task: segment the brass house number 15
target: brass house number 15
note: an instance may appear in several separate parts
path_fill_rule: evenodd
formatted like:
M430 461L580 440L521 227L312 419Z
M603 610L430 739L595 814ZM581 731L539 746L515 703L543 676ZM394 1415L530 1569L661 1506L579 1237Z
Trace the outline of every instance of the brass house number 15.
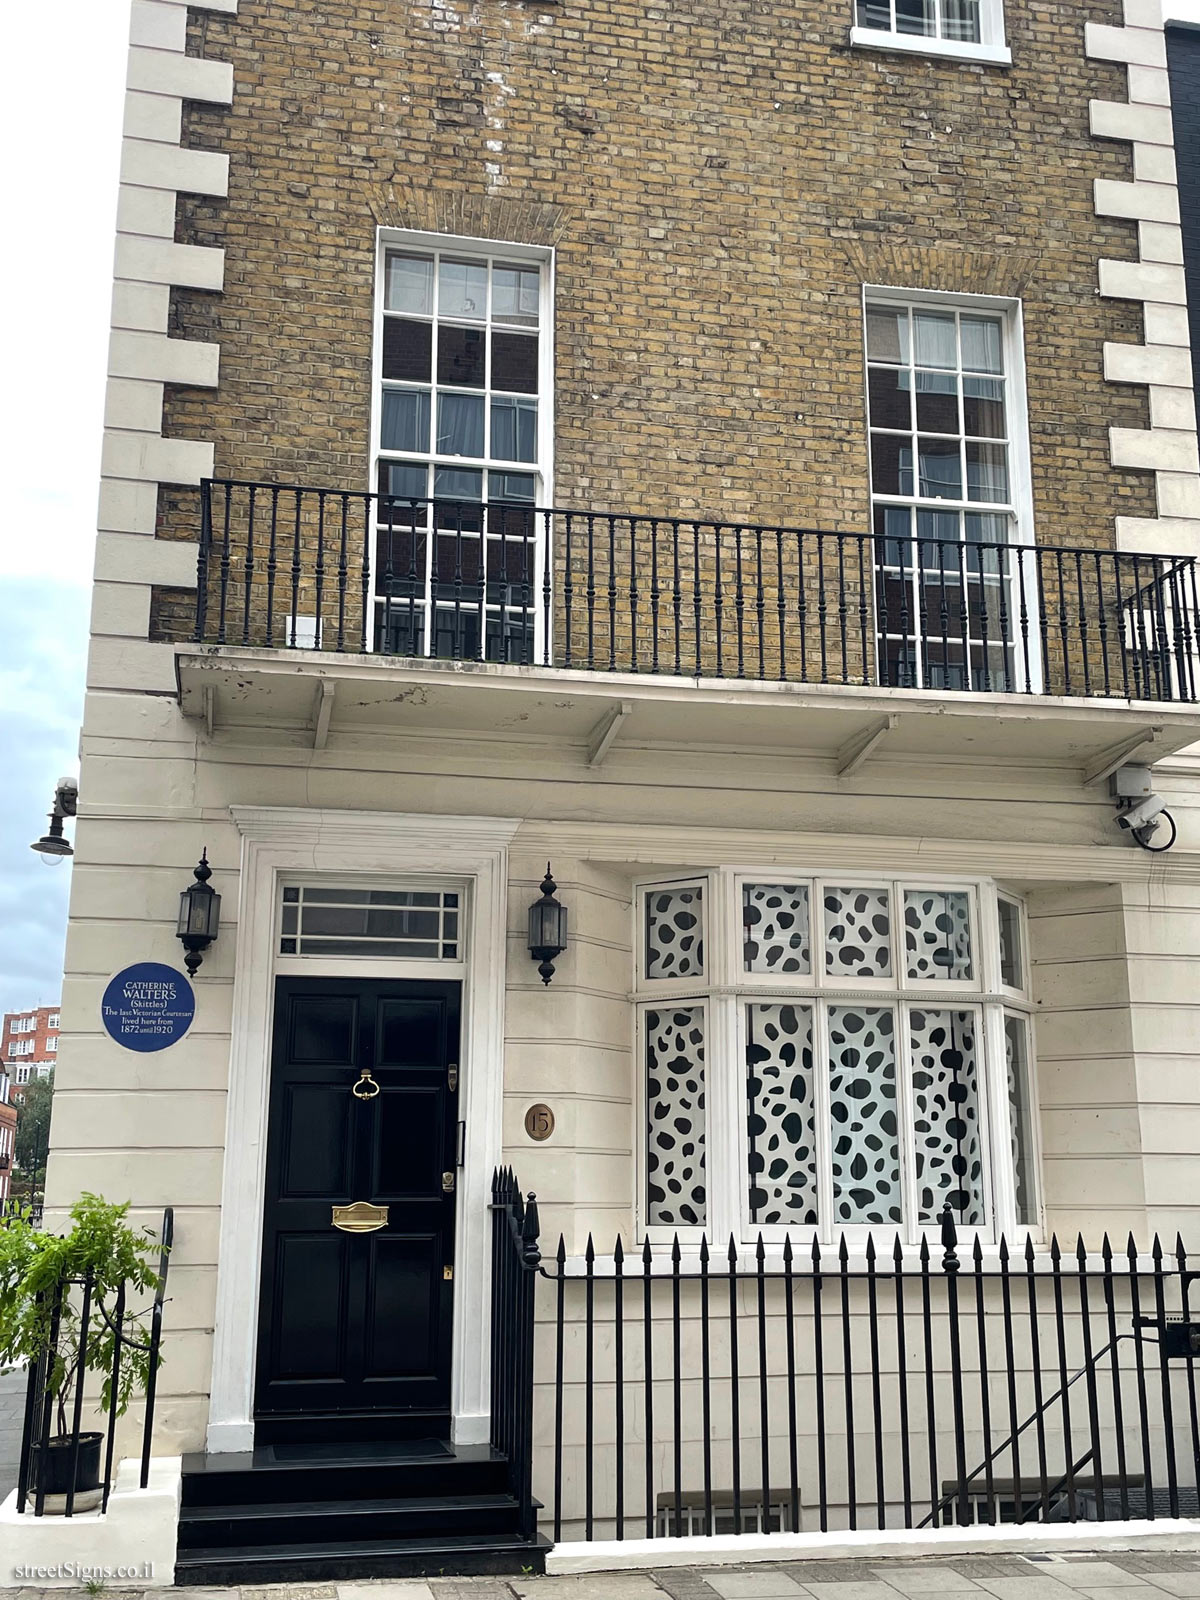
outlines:
M525 1131L530 1139L539 1142L546 1140L552 1135L555 1125L554 1115L550 1107L543 1103L538 1103L528 1108L524 1121Z

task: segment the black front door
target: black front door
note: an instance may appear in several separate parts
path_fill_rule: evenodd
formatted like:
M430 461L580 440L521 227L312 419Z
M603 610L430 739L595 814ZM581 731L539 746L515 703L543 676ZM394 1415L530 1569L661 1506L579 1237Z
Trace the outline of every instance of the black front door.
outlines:
M455 1215L460 987L457 983L283 978L277 980L270 1099L255 1413L261 1439L297 1433L315 1438L441 1430L449 1404Z

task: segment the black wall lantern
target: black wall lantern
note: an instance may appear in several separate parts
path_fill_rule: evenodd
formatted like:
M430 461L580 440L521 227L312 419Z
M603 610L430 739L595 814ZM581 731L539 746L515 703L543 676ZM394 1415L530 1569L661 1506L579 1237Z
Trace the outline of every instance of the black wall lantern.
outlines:
M48 832L30 846L45 864L52 865L74 854L72 847L65 837L63 822L65 818L74 818L77 810L78 787L74 779L65 776L57 783Z
M177 933L186 950L185 963L189 976L193 976L201 964L203 953L218 936L221 896L207 883L212 875L204 849L200 862L193 871L196 882L181 892Z
M554 960L566 950L568 910L557 899L555 893L557 887L548 862L545 877L540 886L541 898L530 905L528 943L531 958L540 963L538 969L544 984L548 985L554 972Z

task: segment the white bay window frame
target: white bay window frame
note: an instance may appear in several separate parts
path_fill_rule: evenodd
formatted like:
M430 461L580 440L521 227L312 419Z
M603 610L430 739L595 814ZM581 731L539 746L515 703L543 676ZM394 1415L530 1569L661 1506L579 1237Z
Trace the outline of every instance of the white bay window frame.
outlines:
M552 247L502 240L382 227L377 230L372 362L368 493L375 494L382 460L421 462L453 470L520 473L535 477L534 504L541 508L554 506L554 301L555 255ZM436 260L443 256L486 263L532 266L539 270L538 367L536 458L533 462L495 462L491 456L491 414L485 403L483 424L486 455L478 458L449 455L435 450L410 452L386 451L381 448L384 385L383 368L387 260L390 253L432 254ZM547 560L545 519L535 516L530 579L534 634L530 647L532 660L543 660L546 650L543 594ZM417 604L424 614L422 655L431 656L436 609L435 536L432 527L426 538L424 599ZM367 630L369 651L377 651L374 621L376 604L375 535L370 542L369 586L372 622ZM429 380L430 407L436 446L438 380L435 354ZM464 593L464 608L477 609L478 589L472 594ZM487 558L481 533L481 562ZM491 330L490 314L482 326ZM501 609L489 604L487 613Z
M890 1251L897 1234L906 1250L939 1231L936 1220L918 1224L914 1101L908 1023L912 1010L971 1012L976 1018L976 1088L983 1222L976 1228L955 1219L961 1241L995 1247L1002 1232L1010 1244L1041 1238L1040 1153L1025 910L1020 899L988 879L940 875L834 873L769 866L751 869L724 867L701 873L643 879L634 885L635 1023L635 1226L638 1240L696 1248L704 1236L719 1256L732 1236L743 1246L753 1246L760 1236L768 1247L836 1244L844 1234L852 1249L862 1249L868 1235ZM809 1006L813 1014L813 1100L818 1225L758 1223L750 1218L746 1006L754 1004ZM834 1219L829 1034L822 1021L830 1005L893 1010L902 1223L843 1224ZM646 1012L671 1007L704 1007L705 1186L707 1210L704 1226L673 1226L649 1220L649 1123ZM847 978L825 974L819 924L827 888L878 888L887 885L891 895L891 978ZM809 885L809 975L743 971L742 891L745 885ZM905 955L904 890L965 893L968 898L972 978L939 982L908 978ZM648 981L646 971L646 895L654 890L703 887L705 956L704 976ZM1026 1093L1030 1101L1028 1164L1034 1179L1034 1221L1023 1224L1018 1215L1008 1088L1005 1017L1020 1016L1026 1039ZM1017 907L1023 987L1001 986L999 898Z

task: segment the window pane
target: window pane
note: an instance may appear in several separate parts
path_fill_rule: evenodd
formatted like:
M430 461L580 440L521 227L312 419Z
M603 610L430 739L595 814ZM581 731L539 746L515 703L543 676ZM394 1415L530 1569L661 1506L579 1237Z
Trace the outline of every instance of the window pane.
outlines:
M533 474L492 471L488 473L489 496L492 501L512 501L533 504L536 499L536 480ZM499 523L492 531L500 532Z
M890 933L889 892L887 888L831 888L824 892L825 972L831 976L884 978L892 973Z
M438 383L482 388L485 380L485 332L482 328L460 327L449 325L438 325Z
M934 10L934 0L895 0L896 26L898 33L932 35L936 33Z
M476 457L481 457L484 452L484 400L482 396L439 392L438 401L437 447L438 453Z
M757 1226L781 1224L816 1225L817 1219L812 1031L812 1007L786 1004L750 1004L746 1008L747 1117L750 1221Z
M536 337L497 331L492 333L492 362L491 385L492 389L534 394L538 389L538 342Z
M493 269L493 301L492 314L495 319L523 325L536 326L538 319L540 274L537 268L496 264Z
M1006 1013L1005 1024L1008 1095L1011 1119L1011 1135L1016 1197L1016 1218L1020 1226L1036 1226L1037 1219L1032 1112L1029 1075L1030 1052L1027 1019L1016 1014Z
M396 317L386 317L383 326L383 378L429 383L431 376L432 342L432 322L418 322Z
M678 978L703 975L704 970L702 885L692 885L648 891L646 898L646 978L651 979Z
M872 489L876 494L909 494L913 493L912 470L912 448L910 439L901 435L876 433L871 435Z
M899 1150L897 1133L894 1019L891 1009L835 1006L829 1009L830 1087L834 1220L843 1225L897 1225L901 1222Z
M536 461L536 431L537 410L536 401L519 400L514 398L502 398L491 401L491 455L496 458L519 461Z
M483 263L441 259L439 270L439 315L483 320L486 314L487 296L487 268Z
M701 1007L666 1008L645 1011L647 1086L647 1223L652 1226L703 1226L706 1220L705 1159L704 1015Z
M933 981L970 980L973 974L970 936L969 897L965 891L910 890L905 892L905 931L907 975L910 979Z
M1000 319L968 316L964 315L961 320L962 336L962 364L964 369L995 373L1003 373L1002 340L1002 324Z
M956 438L951 440L922 437L918 441L919 461L919 480L917 492L921 497L962 499L962 480L959 442Z
M957 434L959 430L957 379L953 374L918 371L915 376L917 403L917 425L920 430L936 433Z
M908 430L912 428L910 374L906 369L891 367L870 367L869 375L870 424L875 428Z
M430 413L430 394L425 391L385 391L383 398L382 420L380 444L384 450L413 451L426 451L429 447ZM422 480L421 494L424 493L424 468L419 468Z
M385 309L427 315L432 311L432 258L392 253L387 258Z
M1009 500L1009 489L1007 465L1007 451L1005 445L968 442L966 448L966 459L969 500L1005 503Z
M866 28L881 29L891 31L891 12L889 0L858 0L857 13L857 21L859 26Z
M743 888L743 958L745 971L806 975L811 972L810 945L809 892L807 885L745 884Z
M917 366L954 369L957 365L957 346L954 315L918 309L914 311L915 345L915 358Z
M958 1224L975 1227L984 1225L976 1036L977 1017L972 1010L912 1010L911 1037L918 1222L934 1224L948 1199Z
M981 20L979 0L942 0L942 13L943 19L942 34L946 39L977 43L981 41Z
M482 471L447 468L437 468L434 477L434 492L436 497L441 499L477 502L482 499ZM449 525L454 527L454 515L450 514ZM471 526L476 528L477 522L472 520ZM447 525L443 518L442 525Z
M906 364L910 361L909 315L907 308L871 304L867 309L867 345L869 360Z
M998 904L1001 981L1004 986L1016 989L1024 988L1023 958L1019 909L1014 902L1000 898Z
M1004 385L1001 380L969 376L964 379L964 430L967 435L1001 438L1006 437L1006 425L1004 399Z
M418 465L384 462L380 464L379 481L379 492L382 500L391 497L401 500L424 499L429 494L427 468L424 464ZM397 520L404 514L411 523L412 514L399 512L384 506L380 511L384 518L392 517Z

